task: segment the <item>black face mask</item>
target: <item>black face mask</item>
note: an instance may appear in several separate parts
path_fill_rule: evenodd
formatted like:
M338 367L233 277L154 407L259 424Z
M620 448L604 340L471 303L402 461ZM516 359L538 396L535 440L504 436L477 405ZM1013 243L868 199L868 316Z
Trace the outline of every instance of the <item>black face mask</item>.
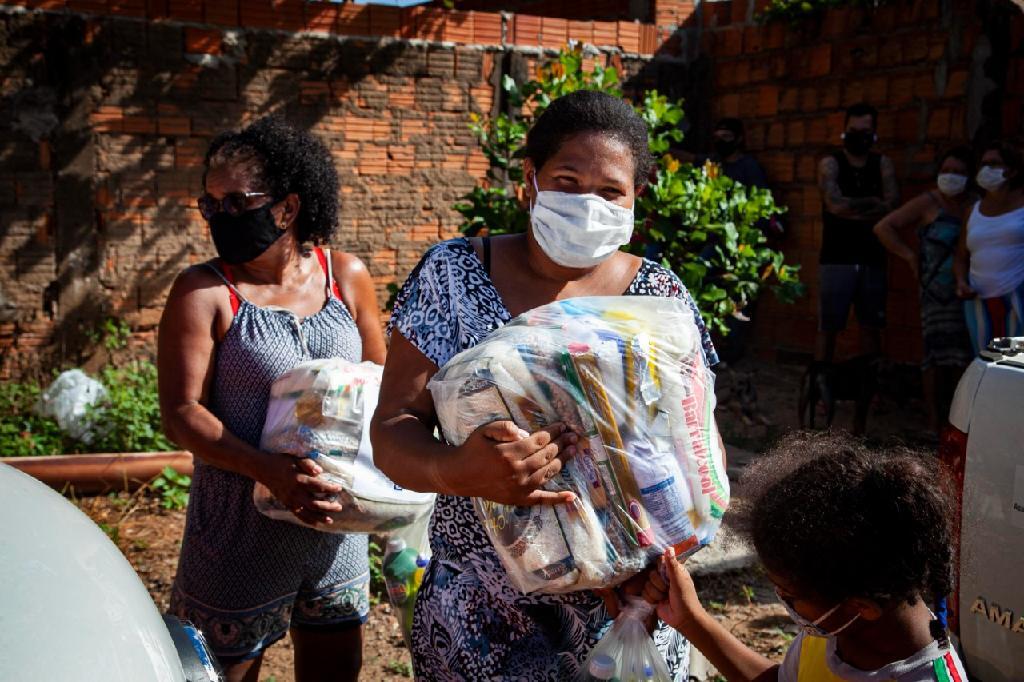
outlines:
M849 131L844 134L843 142L845 149L851 154L858 156L864 156L869 152L874 142L874 133L863 131Z
M719 158L724 160L733 154L738 149L738 142L733 140L714 139L714 148L716 153Z
M235 265L251 261L261 255L285 233L276 223L271 212L271 203L264 206L233 216L226 212L216 213L209 221L212 237L219 256L227 263Z

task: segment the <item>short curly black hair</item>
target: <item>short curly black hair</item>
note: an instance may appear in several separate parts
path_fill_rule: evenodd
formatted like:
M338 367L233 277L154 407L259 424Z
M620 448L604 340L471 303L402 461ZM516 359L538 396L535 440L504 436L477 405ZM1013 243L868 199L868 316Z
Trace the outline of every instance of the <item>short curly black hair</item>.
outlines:
M901 602L932 601L951 592L955 548L951 523L954 510L948 479L935 458L925 458L903 448L871 450L861 443L840 435L798 433L785 437L772 452L752 463L742 478L738 497L743 500L732 520L751 540L764 566L823 602L837 603L852 596L870 599L884 606Z
M648 144L648 132L646 124L630 104L621 99L599 91L579 90L556 99L547 107L528 132L524 155L530 159L538 170L557 152L568 137L585 132L601 132L621 141L629 148L634 162L634 186L638 187L646 183L652 162Z
M277 201L294 192L299 198L300 207L297 219L297 239L301 243L323 244L329 242L337 226L339 205L339 180L330 152L321 140L309 132L295 128L277 116L271 115L259 119L240 131L221 133L213 139L206 154L203 181L205 186L206 174L211 168L226 164L241 164L252 174L255 190L269 192Z

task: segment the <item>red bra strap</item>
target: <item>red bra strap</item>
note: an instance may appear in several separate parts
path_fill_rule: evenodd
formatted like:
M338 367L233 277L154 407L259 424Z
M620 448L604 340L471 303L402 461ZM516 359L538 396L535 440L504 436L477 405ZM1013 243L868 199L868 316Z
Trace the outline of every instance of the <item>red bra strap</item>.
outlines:
M221 268L228 283L229 298L233 316L236 316L240 307L240 300L235 288L235 279L232 268L229 264L221 260L220 263Z
M318 246L314 249L322 269L325 275L330 281L330 288L334 295L340 300L341 298L341 292L336 280L333 277L332 268L328 267L327 257L322 248Z

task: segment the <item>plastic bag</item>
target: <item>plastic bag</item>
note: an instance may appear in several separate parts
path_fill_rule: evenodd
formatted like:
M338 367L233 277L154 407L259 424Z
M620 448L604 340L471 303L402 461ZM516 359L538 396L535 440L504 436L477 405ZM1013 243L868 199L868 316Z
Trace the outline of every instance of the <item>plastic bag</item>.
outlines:
M600 680L613 680L617 682L671 682L672 678L663 657L645 628L645 621L653 611L654 607L642 599L634 597L630 599L610 628L587 657L577 677L577 682L588 682Z
M71 437L88 445L94 438L94 421L87 417L88 408L102 400L108 395L105 387L98 381L90 377L79 369L72 369L61 373L47 389L40 396L36 409L37 414L54 419L62 431Z
M395 531L389 540L382 564L382 569L389 600L402 631L408 650L412 649L411 637L415 602L431 556L428 536L429 516L423 516L413 524Z
M593 297L564 300L524 313L473 348L454 357L429 383L444 436L452 444L461 445L477 427L493 421L510 419L529 433L555 422L565 423L578 435L577 454L544 488L555 491L570 490L577 495L573 505L515 507L474 498L474 506L514 585L523 592L556 593L613 586L642 570L669 545L683 558L712 541L728 503L729 491L721 443L714 420L714 377L704 362L700 335L690 308L678 299L655 297Z
M377 403L382 367L369 362L357 364L334 358L303 362L279 377L273 384L260 446L263 450L314 458L324 470L321 477L344 488L335 499L342 504L343 510L331 514L333 524L313 526L318 530L329 532L387 533L412 524L432 510L434 495L406 490L396 485L374 466L369 437L369 424ZM274 497L266 486L257 482L252 496L259 511L272 518L307 526Z

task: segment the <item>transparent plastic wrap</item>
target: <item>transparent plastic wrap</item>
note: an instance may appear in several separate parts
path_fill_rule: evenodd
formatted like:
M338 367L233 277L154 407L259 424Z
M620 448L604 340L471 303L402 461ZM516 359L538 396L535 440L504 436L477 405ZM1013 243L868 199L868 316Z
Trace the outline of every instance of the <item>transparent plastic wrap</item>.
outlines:
M404 527L394 532L388 542L382 562L382 571L387 589L388 598L402 631L408 650L412 648L411 636L415 603L431 556L428 533L429 527L429 516L423 516L412 525Z
M642 570L668 546L684 557L712 541L728 503L729 491L721 443L714 420L714 377L704 361L700 335L690 308L678 299L655 297L588 297L551 303L523 314L473 348L454 357L428 384L446 441L460 446L478 426L505 419L531 433L549 424L562 421L578 435L577 454L545 488L577 494L572 505L517 507L474 498L474 506L514 585L523 592L557 593L613 586Z
M631 598L610 628L587 657L575 682L588 682L602 680L621 682L671 682L672 678L664 659L645 627L645 621L652 613L654 607L639 598Z
M369 426L379 395L382 367L368 362L357 364L334 358L303 362L279 377L273 384L260 446L262 450L314 458L324 471L321 477L344 488L334 499L342 504L342 510L331 514L333 524L312 526L324 532L385 534L413 524L430 513L435 496L399 488L374 466L369 437ZM267 487L257 482L254 488L254 501L260 512L271 518L307 526L275 498Z

